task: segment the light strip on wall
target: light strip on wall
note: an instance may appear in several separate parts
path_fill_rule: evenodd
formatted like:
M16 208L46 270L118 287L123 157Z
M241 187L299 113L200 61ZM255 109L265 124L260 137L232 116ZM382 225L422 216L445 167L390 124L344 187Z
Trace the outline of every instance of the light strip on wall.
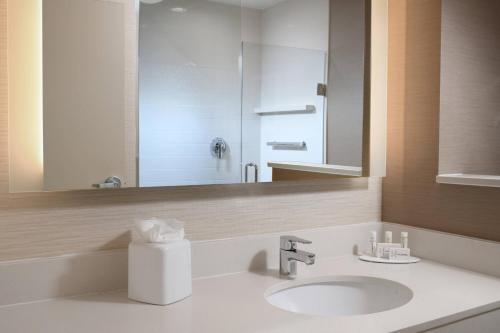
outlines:
M7 33L8 45L8 91L9 125L9 187L11 192L41 191L43 187L43 115L42 30L42 0L8 0L7 4L8 10L8 29Z
M37 115L37 119L38 129L36 134L37 138L35 140L37 143L37 153L38 167L43 181L44 154L43 156L43 7L42 0L36 0L37 4L37 12L38 18L37 22L38 28L37 45L38 55L39 53L38 62L38 75L37 77L39 81L38 87L37 98L38 102Z

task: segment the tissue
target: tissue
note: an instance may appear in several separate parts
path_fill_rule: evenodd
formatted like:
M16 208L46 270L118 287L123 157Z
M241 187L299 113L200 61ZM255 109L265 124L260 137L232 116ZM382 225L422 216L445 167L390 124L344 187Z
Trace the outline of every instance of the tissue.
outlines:
M184 229L182 223L174 219L165 220L154 218L144 220L135 221L135 227L133 233L133 238L135 242L156 243L167 243L184 239Z

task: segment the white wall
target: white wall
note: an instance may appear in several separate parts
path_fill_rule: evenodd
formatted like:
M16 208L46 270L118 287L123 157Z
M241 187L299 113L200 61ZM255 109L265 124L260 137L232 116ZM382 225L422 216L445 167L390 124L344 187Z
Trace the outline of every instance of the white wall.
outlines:
M261 154L260 150L261 122L261 117L254 112L254 109L260 106L261 102L261 83L262 61L262 47L260 43L254 43L244 42L242 50L242 134L242 178L244 181L245 165L249 163L254 163L258 165L259 169L259 173L258 178L261 179ZM254 169L249 167L248 182L255 182Z
M261 130L260 117L254 113L254 108L260 105L261 79L262 62L261 55L261 48L260 44L262 36L262 10L250 10L244 9L242 17L242 41L243 39L241 64L242 68L241 76L242 84L241 89L242 95L241 105L242 115L241 133L242 141L242 149L241 170L242 180L245 181L245 165L249 163L256 163L260 168L260 136ZM249 167L248 172L248 182L255 182L255 169ZM260 171L257 178L260 179Z
M260 144L261 162L261 181L272 181L272 169L266 166L268 161L294 161L322 163L324 154L324 98L316 96L316 89L317 83L324 83L326 79L326 51L328 50L329 8L329 0L314 0L310 1L296 0L289 0L280 3L263 11L262 26L262 62L261 107L272 107L280 105L299 105L312 104L316 106L316 112L305 114L286 114L261 116L261 135ZM275 150L266 144L270 141L297 142L305 141L307 145L306 150Z
M299 114L273 114L261 116L260 146L261 160L261 181L272 181L272 169L266 165L270 161L295 161L315 163L322 163L324 155L324 97L316 95L316 84L325 82L326 53L322 51L302 49L278 46L267 46L263 45L262 53L261 108L269 107L293 105L301 106L310 105L315 105L315 112ZM273 141L280 142L306 142L306 148L298 150L288 149L276 149L266 144Z
M263 11L263 17L262 22L263 26L262 39L262 44L284 46L328 51L329 19L329 0L287 0L280 3Z

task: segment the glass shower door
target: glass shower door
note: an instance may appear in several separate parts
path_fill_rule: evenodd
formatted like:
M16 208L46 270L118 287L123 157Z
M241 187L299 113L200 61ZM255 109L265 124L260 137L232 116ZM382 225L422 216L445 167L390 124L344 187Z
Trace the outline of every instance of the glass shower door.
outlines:
M140 186L160 186L235 183L241 182L240 164L241 160L241 88L239 61L241 48L241 7L205 0L192 0L188 1L163 1L152 4L140 2L139 65L139 182Z

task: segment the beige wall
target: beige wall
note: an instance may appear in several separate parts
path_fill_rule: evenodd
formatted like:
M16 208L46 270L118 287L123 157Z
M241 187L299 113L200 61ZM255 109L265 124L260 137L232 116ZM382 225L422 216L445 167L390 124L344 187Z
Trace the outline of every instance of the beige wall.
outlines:
M7 0L9 16L7 22L9 68L8 72L9 138L9 192L18 192L91 188L91 184L101 182L110 175L120 176L124 186L135 186L136 143L137 47L136 9L134 0L95 1L87 0L72 1L70 6L66 6L59 0L43 0L44 23L42 28L42 0ZM95 38L101 31L107 31L108 35L100 34L100 39Z
M383 182L383 221L392 222L500 241L500 188L486 188L437 184L435 180L438 170L440 89L440 62L441 0L389 0L389 72L387 176Z
M109 176L116 176L120 178L124 187L136 187L135 175L136 153L135 149L136 133L137 68L137 10L132 0L97 1L90 0L43 0L43 120L44 190L91 189L92 184L101 183Z

